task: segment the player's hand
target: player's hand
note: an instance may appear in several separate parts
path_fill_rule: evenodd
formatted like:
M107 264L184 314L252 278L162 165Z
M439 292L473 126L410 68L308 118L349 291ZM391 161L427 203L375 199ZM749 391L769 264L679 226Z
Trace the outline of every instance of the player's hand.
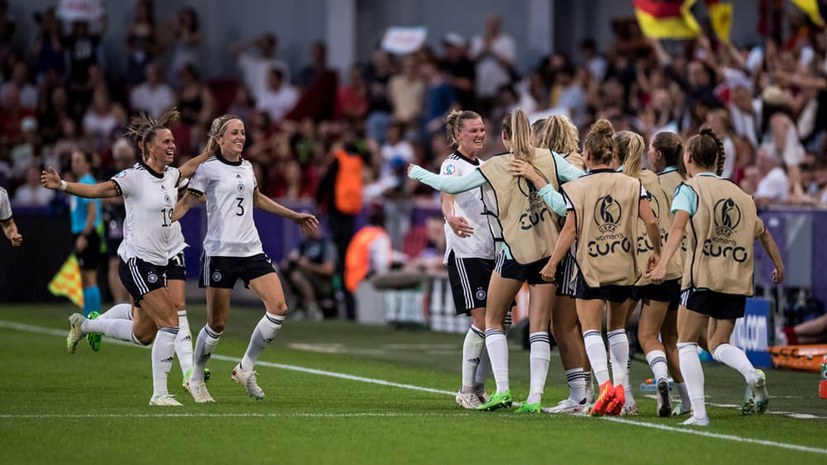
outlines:
M540 272L541 278L545 281L551 283L555 283L555 277L557 266L557 264L549 261L543 268Z
M457 236L461 238L465 238L470 237L473 233L473 229L464 217L452 216L454 217L447 217L446 221Z
M12 246L15 247L19 247L22 243L23 238L21 234L17 233L15 233L9 238Z
M306 213L297 213L297 216L292 220L299 225L303 232L308 232L317 229L319 226L319 221L314 215Z
M658 284L662 282L665 278L666 273L666 269L665 264L660 263L650 270L646 275L648 277L655 283Z
M660 260L660 255L657 253L653 252L651 256L649 258L647 264L647 271L650 271L654 269L658 264Z
M784 270L782 267L781 269L775 268L772 273L772 282L775 284L780 284L783 282L784 276Z
M61 179L58 173L51 167L47 170L42 170L40 180L43 186L49 189L56 190L60 188L61 183Z
M75 247L75 248L77 252L82 252L87 248L88 244L88 242L86 238L82 233L81 236L80 234L76 240Z
M509 168L509 172L514 176L520 176L524 177L528 180L534 182L534 180L538 178L537 173L534 167L530 164L522 160L517 159L513 159L510 164Z

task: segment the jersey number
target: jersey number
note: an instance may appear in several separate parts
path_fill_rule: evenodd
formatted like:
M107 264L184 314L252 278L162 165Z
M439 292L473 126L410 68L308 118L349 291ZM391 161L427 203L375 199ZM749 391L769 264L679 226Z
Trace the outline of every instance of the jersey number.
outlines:
M244 199L242 198L237 198L238 202L237 207L238 207L238 211L236 212L236 216L243 216L245 211L244 207L242 203Z
M163 227L167 227L171 226L172 222L173 214L173 209L171 208L169 209L162 209L162 218L163 222L162 225Z

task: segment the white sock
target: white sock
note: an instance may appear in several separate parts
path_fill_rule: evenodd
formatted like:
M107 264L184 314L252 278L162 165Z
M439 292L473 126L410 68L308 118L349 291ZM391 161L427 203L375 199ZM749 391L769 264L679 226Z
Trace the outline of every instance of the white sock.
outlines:
M660 350L653 350L645 355L647 361L652 371L656 381L665 380L668 378L668 371L667 360L664 352Z
M606 349L603 339L598 330L590 330L583 333L585 349L594 374L599 386L608 381L610 381Z
M530 334L530 391L526 402L530 404L540 403L544 389L546 383L551 353L549 337L547 332L535 332Z
M188 321L186 310L179 310L178 313L179 331L175 340L175 350L183 375L186 376L187 371L191 370L193 363L193 349L192 338Z
M132 308L131 304L125 303L115 305L104 312L97 318L99 320L104 319L111 319L132 320Z
M693 412L693 416L697 418L707 418L705 406L704 391L704 375L698 353L698 346L694 343L678 343L680 366L681 371L684 377Z
M592 381L592 374L591 370L583 370L583 376L585 383L585 391L587 400L591 401L594 396L594 387Z
M625 329L620 329L608 332L608 340L611 357L610 358L612 377L614 386L621 385L627 387L628 383L629 344Z
M501 393L509 390L509 370L508 363L509 355L507 341L505 336L501 330L495 329L487 329L485 333L485 343L490 359L492 371L495 379L497 392Z
M682 405L686 408L688 408L691 406L691 402L686 385L685 383L674 383L674 386L677 390L680 396Z
M718 361L740 372L747 383L754 381L757 375L754 367L742 350L730 344L726 343L718 345L713 351L713 358Z
M277 315L265 314L258 323L251 336L247 350L241 362L241 369L247 371L253 370L254 365L262 350L273 341L284 320L284 316Z
M167 379L172 365L175 351L175 338L178 332L178 327L163 327L158 329L152 348L151 352L153 383L153 397L168 395Z
M205 325L200 331L196 341L193 359L193 371L190 380L192 382L204 382L204 369L223 333L215 331Z
M486 382L492 377L492 372L490 360L486 346L483 343L482 351L480 357L480 362L477 366L474 379L474 384L477 391L483 390Z
M485 334L472 324L465 336L463 345L462 374L462 389L471 389L466 392L473 392L476 374L481 361L481 357L485 344Z
M569 399L579 403L581 401L586 398L586 381L582 367L578 367L566 371L567 384L568 384L570 391Z
M98 318L93 320L85 320L80 328L84 334L97 333L116 339L129 342L134 342L139 345L143 345L134 338L132 334L132 321L121 319L102 319Z

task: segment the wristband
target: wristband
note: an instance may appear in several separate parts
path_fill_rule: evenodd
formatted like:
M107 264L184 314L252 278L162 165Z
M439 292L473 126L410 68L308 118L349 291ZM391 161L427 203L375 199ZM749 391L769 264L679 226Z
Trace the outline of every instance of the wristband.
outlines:
M65 180L61 180L60 183L59 190L62 191L66 191L68 184Z

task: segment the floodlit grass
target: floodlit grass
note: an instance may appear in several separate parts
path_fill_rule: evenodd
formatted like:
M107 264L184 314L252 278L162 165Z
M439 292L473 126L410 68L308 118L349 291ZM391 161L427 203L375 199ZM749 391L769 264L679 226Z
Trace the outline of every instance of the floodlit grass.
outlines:
M509 411L481 413L458 409L451 393L458 388L462 336L330 322L287 322L275 343L262 354L258 380L268 397L254 402L228 376L243 351L261 310L234 308L228 327L209 366L214 374L208 388L218 403L197 406L181 386L178 365L174 365L169 388L185 406L177 408L150 407L151 381L149 350L105 341L102 352L93 354L84 341L75 356L65 352L66 317L72 310L67 306L1 306L0 313L0 357L4 375L0 381L0 464L56 463L276 463L281 464L462 463L691 463L696 464L827 463L827 401L817 399L818 375L768 370L771 411L818 416L806 420L779 413L743 418L735 407L710 407L710 428L680 428L678 419L658 419L655 414L655 402L635 389L641 415L613 420L582 417L540 415L526 418ZM721 365L705 364L708 400L715 405L739 404L744 387L739 374ZM512 392L522 401L528 392L528 355L512 340L511 355ZM552 405L567 395L564 373L554 350L544 404ZM636 385L651 374L639 354L630 377ZM204 309L196 306L189 315L194 332L204 323Z

